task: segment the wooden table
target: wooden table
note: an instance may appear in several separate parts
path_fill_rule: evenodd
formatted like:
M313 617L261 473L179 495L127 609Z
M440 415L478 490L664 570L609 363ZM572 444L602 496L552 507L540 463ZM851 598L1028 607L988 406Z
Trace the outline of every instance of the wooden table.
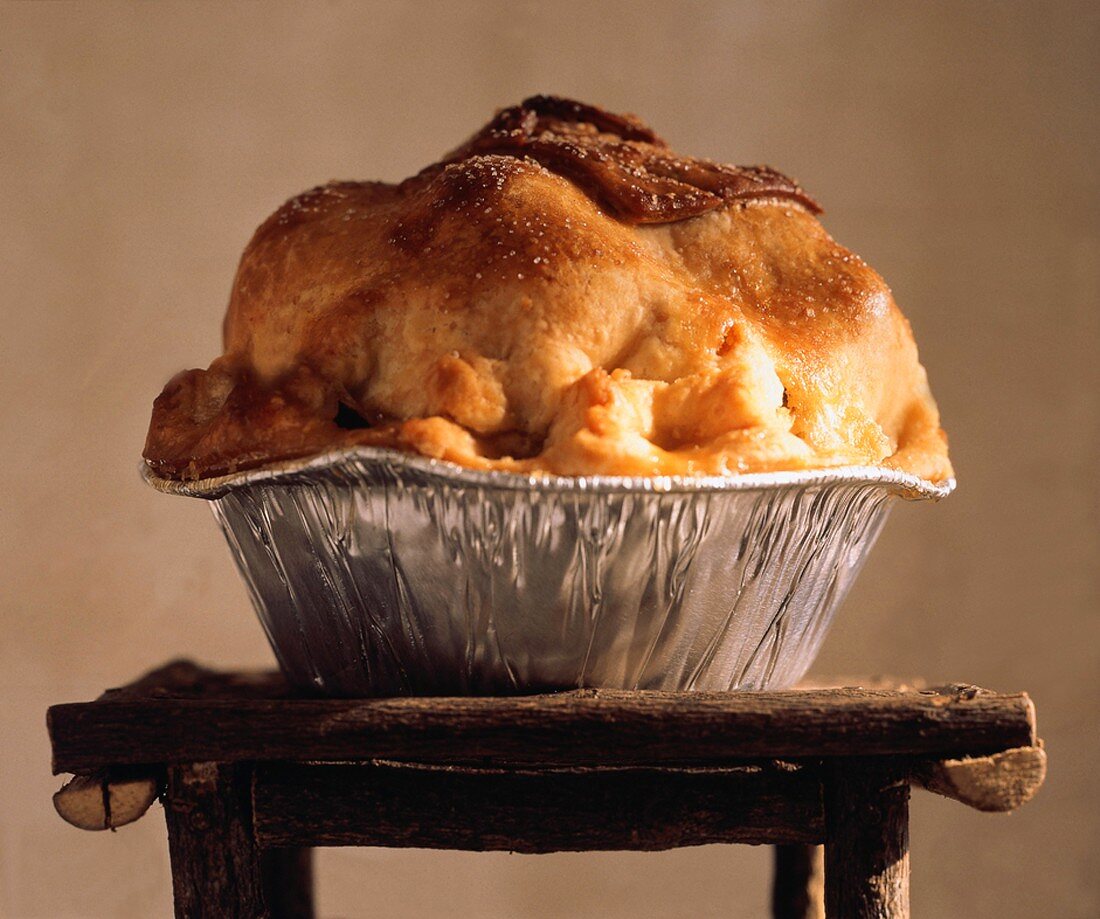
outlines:
M1045 778L1045 755L1036 736L1034 707L1025 693L996 693L961 684L932 689L880 688L807 689L758 693L681 693L587 690L521 697L470 698L320 699L293 693L278 673L218 673L180 660L91 702L55 705L48 712L54 771L78 776L54 796L59 813L75 825L102 830L136 820L159 795L165 806L177 917L312 917L310 848L346 845L517 851L657 850L716 842L776 845L773 911L776 918L821 916L838 917L908 917L908 808L911 783L983 810L1009 811L1029 799Z

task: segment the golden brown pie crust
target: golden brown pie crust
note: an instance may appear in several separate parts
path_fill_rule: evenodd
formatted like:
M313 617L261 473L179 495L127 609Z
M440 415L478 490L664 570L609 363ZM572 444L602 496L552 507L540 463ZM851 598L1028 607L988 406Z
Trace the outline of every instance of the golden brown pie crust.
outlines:
M172 478L206 477L352 445L381 445L487 470L579 475L707 475L859 464L883 465L940 482L952 474L945 440L909 326L882 279L859 258L832 240L815 217L818 207L795 182L766 167L733 167L676 155L642 122L563 99L539 96L504 110L462 147L403 183L334 182L290 199L258 229L242 256L224 325L225 354L209 367L174 377L155 403L144 456L155 473Z

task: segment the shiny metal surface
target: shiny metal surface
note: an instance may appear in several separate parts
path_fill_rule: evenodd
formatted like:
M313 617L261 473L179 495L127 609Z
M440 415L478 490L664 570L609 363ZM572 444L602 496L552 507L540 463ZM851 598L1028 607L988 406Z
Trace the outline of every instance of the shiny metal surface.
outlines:
M838 604L859 571L896 497L938 499L951 492L954 482L936 485L876 466L700 479L562 478L485 473L385 450L359 449L188 484L144 476L161 491L210 499L279 662L292 682L333 695L510 693L582 686L651 689L763 689L791 686L808 670Z

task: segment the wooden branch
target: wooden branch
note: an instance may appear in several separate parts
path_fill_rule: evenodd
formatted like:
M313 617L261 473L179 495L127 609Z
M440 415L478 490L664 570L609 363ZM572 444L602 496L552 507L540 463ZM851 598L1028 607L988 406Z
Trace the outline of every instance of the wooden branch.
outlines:
M56 771L85 773L55 795L57 812L75 825L99 829L129 823L149 807L167 766L165 801L177 915L312 919L310 845L375 845L537 852L615 849L652 850L720 842L778 844L773 902L776 916L820 919L820 860L812 845L824 842L826 915L862 919L908 917L908 798L910 781L982 810L1011 810L1031 797L1045 777L1046 757L1035 734L1035 711L1026 693L998 694L961 684L935 689L810 689L765 693L679 693L582 690L537 696L477 698L324 699L293 692L277 672L219 673L178 660L93 702L53 706L48 715Z
M134 773L119 770L109 773L104 769L91 774L74 777L53 795L53 802L57 813L67 822L81 829L94 831L114 829L136 821L147 811L158 795L159 781L155 775L147 773Z
M824 855L822 846L785 844L775 846L773 879L771 902L773 919L825 919L824 902Z
M838 760L828 764L825 785L826 844L825 849L825 916L846 919L909 919L908 778L893 762L870 760Z
M165 807L177 919L219 919L225 917L269 918L263 899L260 853L253 836L251 818L251 773L249 767L205 762L169 767Z
M261 871L265 904L272 919L314 919L313 886L313 860L311 848L272 848L261 852Z
M856 689L749 693L578 691L524 697L351 699L281 699L246 697L135 698L128 693L94 702L53 706L48 714L56 772L84 772L115 764L217 761L406 759L421 762L538 764L543 765L715 764L753 758L775 758L895 755L975 756L1035 744L1034 709L1026 693L997 694L966 686L906 693Z
M481 770L376 762L372 764L272 764L257 766L254 789L256 836L262 846L341 845L501 850L530 853L626 849L651 850L714 843L820 842L824 837L819 770L772 763L722 770L617 769L537 771Z
M1008 812L1019 807L1033 796L1045 779L1047 758L1042 746L1028 746L1003 751L990 756L936 761L923 764L917 767L912 776L913 781L928 790L987 812Z

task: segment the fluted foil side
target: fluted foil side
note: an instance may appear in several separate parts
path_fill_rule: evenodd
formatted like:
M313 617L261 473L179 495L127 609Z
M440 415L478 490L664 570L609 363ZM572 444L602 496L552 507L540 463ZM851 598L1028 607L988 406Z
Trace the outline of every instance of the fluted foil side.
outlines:
M897 483L841 476L774 476L771 483L736 488L630 486L626 479L562 487L519 486L487 475L455 474L374 453L359 453L278 476L255 476L207 491L279 662L293 683L332 695L513 693L582 686L677 690L767 689L792 686L810 667L832 618L883 524L895 494L915 495Z

